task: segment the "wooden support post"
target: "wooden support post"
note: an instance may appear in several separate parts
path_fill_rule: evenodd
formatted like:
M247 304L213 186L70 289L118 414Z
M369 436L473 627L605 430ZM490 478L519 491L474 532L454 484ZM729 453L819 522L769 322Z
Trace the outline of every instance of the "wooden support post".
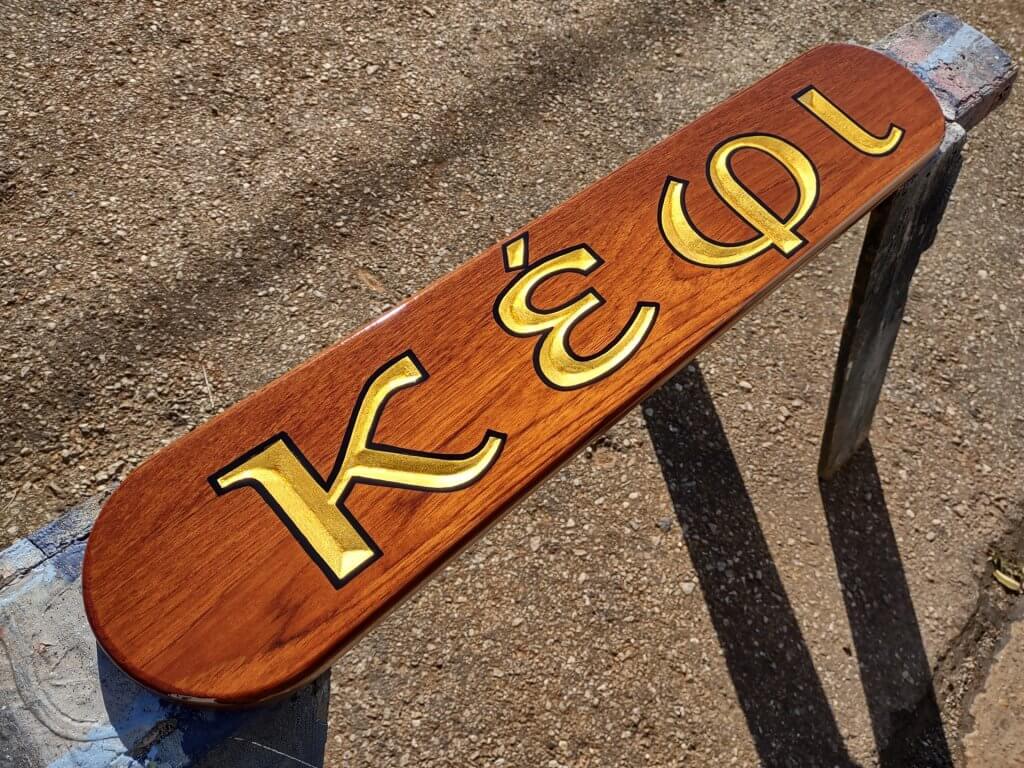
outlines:
M966 133L1007 97L1017 70L1007 54L983 34L949 15L930 11L872 46L912 70L936 94L948 123L943 145L930 163L872 212L855 279L837 361L818 469L822 478L832 475L850 459L867 437L903 316L911 279L922 253L931 246L959 172Z

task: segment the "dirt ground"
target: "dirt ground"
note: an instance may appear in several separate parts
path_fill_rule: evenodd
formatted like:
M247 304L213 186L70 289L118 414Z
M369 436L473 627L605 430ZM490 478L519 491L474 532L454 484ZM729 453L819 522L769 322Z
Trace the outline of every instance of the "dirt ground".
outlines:
M921 2L481 2L377 3L205 2L51 3L5 0L0 7L0 459L0 547L123 477L147 455L350 331L787 60L819 42L874 40L929 7ZM837 481L819 487L814 466L862 225L751 313L691 367L574 461L341 660L333 670L328 766L907 765L960 765L972 698L1002 637L1010 603L985 572L988 548L1020 549L1024 508L1024 94L1019 91L971 135L963 173L938 240L922 261L869 447ZM982 0L946 5L1024 62L1024 6L1020 0Z

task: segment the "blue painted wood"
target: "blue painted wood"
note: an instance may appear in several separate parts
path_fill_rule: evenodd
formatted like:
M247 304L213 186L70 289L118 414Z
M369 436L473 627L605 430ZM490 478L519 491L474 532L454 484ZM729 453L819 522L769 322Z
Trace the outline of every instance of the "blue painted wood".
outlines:
M272 705L238 712L199 710L162 700L124 675L100 651L86 621L81 596L81 563L88 534L100 504L96 498L79 506L0 553L0 765L15 768L127 768L134 767L271 768L322 765L326 739L329 673L290 697Z

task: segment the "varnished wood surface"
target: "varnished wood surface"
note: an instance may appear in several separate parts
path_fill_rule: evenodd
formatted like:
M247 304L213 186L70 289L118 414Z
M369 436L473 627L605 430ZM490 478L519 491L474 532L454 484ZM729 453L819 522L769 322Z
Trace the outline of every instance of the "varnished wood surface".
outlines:
M583 242L604 262L587 275L565 274L545 282L533 297L536 308L554 308L594 288L606 302L571 332L571 346L581 357L599 352L628 324L639 302L658 303L657 321L631 358L613 373L587 386L563 391L545 384L533 367L536 339L511 336L495 320L494 303L511 279L499 243L372 323L156 454L132 473L108 501L90 536L83 574L86 610L99 642L116 663L147 686L165 694L222 705L247 705L284 693L316 674L374 622L573 454L584 447L785 277L881 200L933 154L945 124L932 94L907 70L869 49L836 44L813 50L738 95L512 236L529 232L529 263ZM474 450L488 430L506 435L501 454L469 488L442 493L357 483L343 504L379 547L381 556L337 588L258 493L248 487L217 495L207 478L278 433L285 432L323 478L332 470L360 392L375 370L410 349L430 377L393 395L383 410L373 439L378 443L434 453L459 454ZM684 261L667 246L658 225L659 203L667 177L687 179L686 211L707 237L733 244L758 234L710 190L706 174L707 157L723 140L750 132L778 136L797 146L815 166L820 190L814 207L795 231L808 242L788 259L773 249L736 267L710 268ZM824 92L869 132L882 136L893 122L906 132L895 151L877 158L859 152L793 100L794 95L810 85ZM793 180L779 164L760 153L743 149L733 157L733 174L781 218L798 200Z

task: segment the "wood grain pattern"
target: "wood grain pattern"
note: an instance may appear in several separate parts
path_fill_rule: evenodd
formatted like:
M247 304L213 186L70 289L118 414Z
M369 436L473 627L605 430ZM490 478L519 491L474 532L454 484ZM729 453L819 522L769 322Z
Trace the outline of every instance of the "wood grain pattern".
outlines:
M349 643L545 478L686 362L768 291L896 188L934 153L945 125L933 95L909 71L869 49L835 44L813 50L754 85L520 231L529 234L530 263L583 242L604 262L588 274L563 274L539 286L533 305L553 309L593 288L606 300L571 333L571 346L582 356L597 354L627 325L640 301L660 305L655 324L625 365L588 386L562 391L545 384L532 366L536 339L511 336L496 323L493 303L514 276L505 270L501 245L494 246L374 322L161 451L133 472L107 503L90 536L83 574L86 610L99 642L116 663L142 683L164 694L221 705L248 705L289 691L329 664ZM248 487L217 496L207 478L278 432L286 432L322 478L330 472L366 378L406 350L413 350L430 377L395 394L381 414L374 439L387 445L451 454L472 452L489 429L507 435L501 454L485 474L464 490L438 493L357 483L343 504L380 548L381 555L338 589L259 495ZM808 242L788 259L774 249L732 268L706 268L683 260L668 247L658 227L659 200L668 177L687 179L686 204L691 220L707 237L732 244L759 235L708 186L707 157L724 139L754 132L783 137L812 160L820 184L815 206L796 230ZM896 150L878 158L859 153L792 98L810 85L830 96L867 131L882 137L893 122L906 132ZM735 153L731 172L780 217L798 203L794 180L777 162L753 150Z

